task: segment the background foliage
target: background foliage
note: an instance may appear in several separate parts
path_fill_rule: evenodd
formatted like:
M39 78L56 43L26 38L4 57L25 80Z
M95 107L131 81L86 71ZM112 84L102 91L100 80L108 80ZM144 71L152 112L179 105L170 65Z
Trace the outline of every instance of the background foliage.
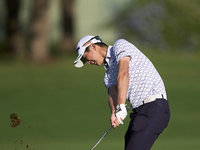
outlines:
M116 9L113 15L114 15L113 19L111 24L116 26L118 33L120 37L125 37L126 39L130 39L138 44L146 45L147 46L160 48L160 49L168 47L174 50L185 51L191 51L198 50L200 46L199 42L200 40L200 12L199 10L200 2L196 0L190 0L192 1L184 0L155 0L151 1L145 0L136 0L132 1L129 1L126 6L121 9Z

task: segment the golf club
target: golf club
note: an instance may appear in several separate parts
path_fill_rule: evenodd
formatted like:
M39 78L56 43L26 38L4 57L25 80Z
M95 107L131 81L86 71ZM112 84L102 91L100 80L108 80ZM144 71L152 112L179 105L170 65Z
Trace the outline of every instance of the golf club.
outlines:
M109 132L113 127L112 124L109 128L103 135L92 148L91 150L93 150L100 142ZM126 107L127 111L131 108L129 106Z

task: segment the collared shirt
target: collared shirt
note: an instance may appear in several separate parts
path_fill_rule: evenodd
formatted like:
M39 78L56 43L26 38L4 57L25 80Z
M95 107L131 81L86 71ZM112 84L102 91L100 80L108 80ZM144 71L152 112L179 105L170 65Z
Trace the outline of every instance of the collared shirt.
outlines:
M107 89L112 85L116 85L117 87L118 64L121 58L124 57L128 56L130 57L129 68L129 85L126 98L130 103L133 109L145 99L151 95L163 94L166 98L166 93L164 84L162 79L152 63L151 62L143 53L132 44L127 41L123 39L120 39L115 42L113 47L109 45L107 52L105 60L107 62L103 65L106 70L106 72L104 78L104 83Z

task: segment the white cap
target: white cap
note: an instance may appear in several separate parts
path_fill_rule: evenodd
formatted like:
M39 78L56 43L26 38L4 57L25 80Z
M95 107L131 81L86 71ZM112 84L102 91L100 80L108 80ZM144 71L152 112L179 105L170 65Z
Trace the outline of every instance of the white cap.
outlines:
M82 57L87 47L91 45L93 43L102 43L102 41L99 36L96 36L88 35L84 37L78 42L80 43L78 43L76 48L78 55L78 56L74 62L74 66L78 68L82 67L85 63L85 61L81 60Z

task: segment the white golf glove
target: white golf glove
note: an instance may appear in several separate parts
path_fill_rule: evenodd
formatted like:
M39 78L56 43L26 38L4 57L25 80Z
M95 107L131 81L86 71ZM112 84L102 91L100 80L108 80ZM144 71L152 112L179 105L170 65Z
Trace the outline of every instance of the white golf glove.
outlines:
M120 118L122 118L124 120L125 119L127 115L127 111L126 106L125 104L120 104L116 106L116 110L115 114L117 119L118 119L121 124L123 124L123 123Z

